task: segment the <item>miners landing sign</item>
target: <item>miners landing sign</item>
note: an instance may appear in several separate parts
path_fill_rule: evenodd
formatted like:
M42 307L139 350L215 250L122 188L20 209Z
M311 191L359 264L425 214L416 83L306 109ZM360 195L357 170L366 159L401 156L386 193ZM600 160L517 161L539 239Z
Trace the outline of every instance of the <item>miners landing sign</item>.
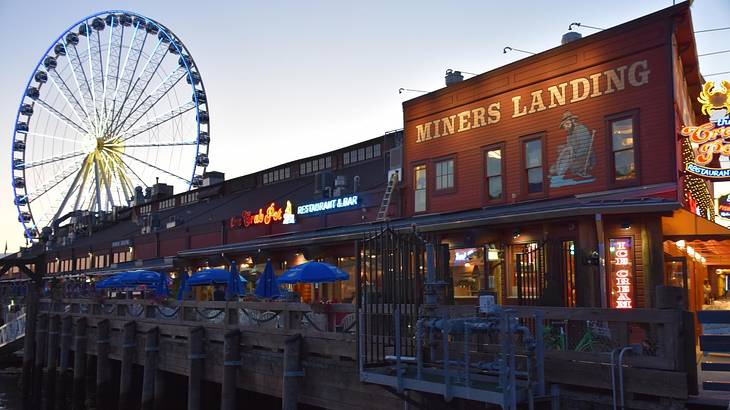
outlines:
M705 178L716 179L730 179L730 114L730 82L722 81L720 85L716 85L712 82L705 83L698 99L702 106L702 112L709 117L710 122L697 126L684 126L681 131L682 136L687 137L693 149L694 155L693 161L685 164L685 171Z
M511 109L511 118L517 118L590 99L623 91L628 87L639 87L648 83L650 72L647 60L640 60L629 64L550 86L545 89L539 89L530 92L530 96L526 98L520 95L513 96L509 105ZM416 125L416 143L421 143L458 133L499 123L503 115L503 106L499 100L486 105L463 111L434 120Z

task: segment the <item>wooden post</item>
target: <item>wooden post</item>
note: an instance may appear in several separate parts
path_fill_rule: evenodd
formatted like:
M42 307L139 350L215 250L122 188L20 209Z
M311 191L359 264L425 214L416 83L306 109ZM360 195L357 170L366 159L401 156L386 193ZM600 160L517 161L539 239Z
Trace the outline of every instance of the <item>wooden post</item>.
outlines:
M235 410L237 407L236 402L236 391L238 370L241 365L240 342L240 331L237 329L226 333L224 341L224 364L221 397L221 410Z
M97 372L97 358L95 355L87 353L86 358L85 387L85 409L92 409L96 408L97 400L96 380Z
M157 362L159 350L159 328L156 327L148 330L145 341L145 354L143 378L143 382L141 402L141 406L142 410L152 410L155 390L155 372L157 368Z
M158 358L158 366L154 374L154 410L165 410L166 408L165 398L166 380L167 379L166 372L159 368L159 356Z
M119 410L125 410L133 407L131 394L132 380L132 373L134 361L136 345L136 322L132 321L124 324L123 333L122 351L120 377L119 398Z
M36 341L35 364L33 374L33 396L31 401L33 409L38 409L41 407L42 387L44 364L46 357L47 338L48 326L48 315L44 313L38 315Z
M62 321L62 326L60 346L60 355L59 374L56 380L55 393L55 409L60 410L64 410L68 407L66 400L67 396L66 393L69 387L68 380L70 375L69 370L69 362L72 337L72 326L73 324L71 316L65 316Z
M96 382L97 404L99 408L107 409L112 407L110 402L111 390L111 373L110 368L111 364L109 359L110 343L110 323L108 319L104 319L97 323L97 378Z
M203 369L204 351L203 344L204 328L200 326L191 329L189 339L189 366L188 389L188 410L197 410L201 408L201 401Z
M28 289L26 299L26 317L24 343L23 370L21 382L22 388L22 395L25 408L30 408L32 399L33 374L35 358L36 340L36 325L38 313L38 287L33 280L28 283Z
M656 287L664 283L664 264L663 237L661 221L661 216L657 215L647 215L642 218L641 236L642 244L643 268L645 293L645 308L651 308L656 307Z
M75 410L84 410L85 388L86 352L87 338L86 334L87 330L87 323L85 318L81 318L77 320L75 332L74 372L73 379L73 391L72 408Z
M59 349L60 335L60 318L58 315L54 315L49 318L48 345L47 368L47 374L45 382L44 400L46 409L53 409L54 407L53 403L55 398L54 392L56 380L56 375Z
M300 366L301 342L302 338L301 334L295 334L285 339L284 358L283 380L282 403L282 410L296 410L298 401L299 389L299 383L304 374Z

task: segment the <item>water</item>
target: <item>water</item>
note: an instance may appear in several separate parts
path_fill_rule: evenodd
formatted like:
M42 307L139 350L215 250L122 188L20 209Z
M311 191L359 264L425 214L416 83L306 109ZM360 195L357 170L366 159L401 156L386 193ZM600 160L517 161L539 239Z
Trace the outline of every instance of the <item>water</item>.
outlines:
M0 410L19 410L22 408L21 395L18 384L21 374L19 369L17 373L8 371L7 369L0 369L0 395Z

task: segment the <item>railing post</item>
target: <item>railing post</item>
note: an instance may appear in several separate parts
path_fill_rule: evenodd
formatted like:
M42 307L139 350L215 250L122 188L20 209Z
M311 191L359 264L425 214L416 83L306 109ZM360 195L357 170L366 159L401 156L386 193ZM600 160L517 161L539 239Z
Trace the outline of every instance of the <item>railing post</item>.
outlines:
M221 410L233 410L237 408L236 399L236 390L238 369L241 367L240 341L240 332L237 328L226 333L224 341L224 364L221 397Z
M201 408L201 396L203 373L204 347L203 344L204 328L200 326L191 329L189 339L189 366L188 389L188 410L197 410Z
M44 393L45 408L49 409L53 409L53 403L55 398L54 391L56 380L56 376L59 347L59 341L60 337L59 333L60 327L60 318L58 315L54 315L49 318L48 345L47 368L46 385Z
M142 410L152 410L154 406L153 406L155 387L155 373L157 368L157 364L159 349L159 328L155 327L147 331L147 334L145 340L145 355L143 377L143 383L141 399L141 406Z
M132 380L132 373L136 347L136 322L132 321L124 324L123 338L120 377L119 398L119 410L125 410L133 407L131 394Z
M96 382L97 394L97 404L99 408L107 409L111 407L110 399L111 393L111 373L110 368L111 364L109 359L110 343L110 322L107 318L97 323L97 378Z
M302 338L301 334L295 334L288 337L285 341L283 378L282 405L282 410L296 410L298 401L299 391L299 383L304 374L300 366L301 342Z
M72 408L75 410L84 410L85 388L85 374L87 357L86 353L87 337L87 325L86 318L81 318L76 321L75 338L74 367L73 382L73 391Z
M33 396L31 401L32 407L36 409L40 408L42 393L42 385L44 365L46 358L48 323L48 313L42 313L38 315L35 360L35 365L33 377Z
M72 328L73 324L71 316L67 316L62 319L60 349L60 355L59 374L56 380L55 393L55 408L58 410L62 410L67 408L67 396L66 394L69 386L68 381L70 375L69 370L70 365L69 361L72 339Z

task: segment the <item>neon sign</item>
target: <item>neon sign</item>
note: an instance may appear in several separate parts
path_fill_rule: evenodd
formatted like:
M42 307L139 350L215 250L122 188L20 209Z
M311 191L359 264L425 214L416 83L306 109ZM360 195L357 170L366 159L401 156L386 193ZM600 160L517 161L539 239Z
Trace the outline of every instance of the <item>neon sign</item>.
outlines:
M715 86L714 82L705 83L698 99L702 106L702 112L709 116L710 122L697 126L684 126L681 131L682 135L688 138L694 149L694 161L686 164L685 168L687 172L706 178L717 179L730 179L730 170L727 166L713 167L713 162L718 162L718 157L730 157L730 115L730 82L722 80L721 85Z
M730 194L726 195L724 195L719 198L718 205L719 216L725 218L730 218Z
M634 308L632 304L633 285L632 281L633 277L633 258L632 243L630 238L620 238L616 239L609 239L610 251L611 259L610 263L611 273L610 278L612 287L611 294L611 303L612 307L622 309Z
M359 199L358 194L346 197L338 198L330 200L301 205L297 207L297 214L301 216L307 214L325 212L335 212L340 210L357 206Z
M240 215L233 216L230 220L230 227L233 229L247 228L254 225L269 225L275 222L280 222L283 224L291 224L295 223L295 216L292 212L292 206L290 201L287 201L285 210L280 207L277 208L275 202L272 202L266 209L260 208L256 214L248 210L243 211Z

